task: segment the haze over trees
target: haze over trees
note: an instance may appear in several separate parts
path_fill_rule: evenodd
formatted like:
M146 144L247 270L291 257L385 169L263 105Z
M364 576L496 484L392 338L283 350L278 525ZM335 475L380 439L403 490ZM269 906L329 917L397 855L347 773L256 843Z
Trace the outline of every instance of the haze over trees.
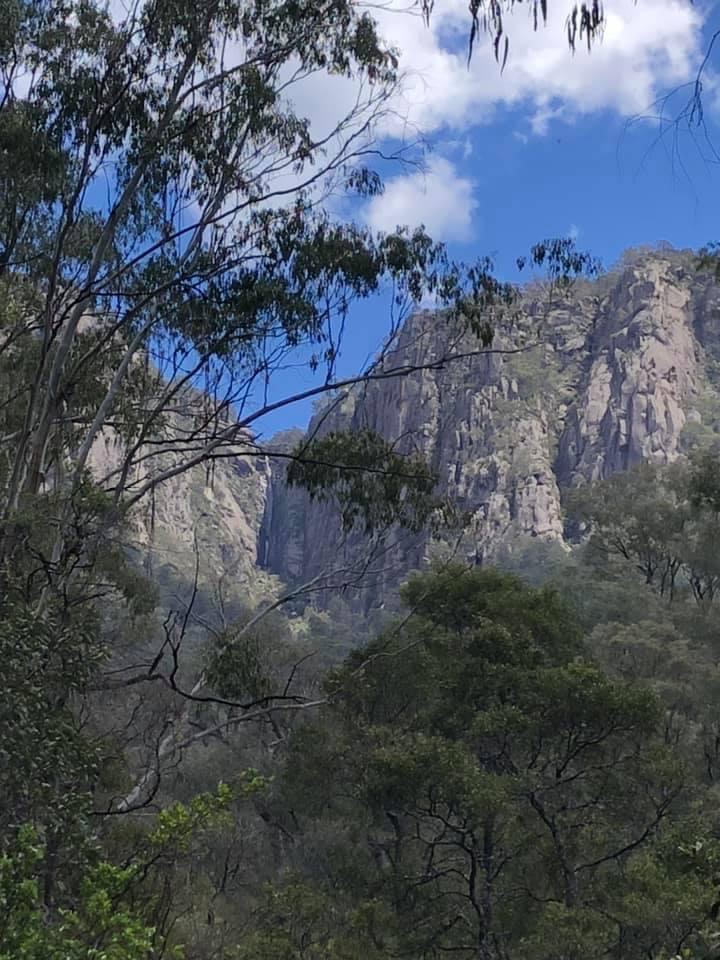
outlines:
M171 0L109 6L92 0L0 0L0 960L221 960L479 957L484 960L702 957L714 948L718 896L717 783L719 757L715 683L718 501L713 450L678 468L642 471L582 489L570 506L591 535L565 557L559 582L533 586L510 573L445 563L412 576L400 594L404 613L379 625L357 623L337 590L335 615L303 605L296 625L286 610L319 587L317 581L258 597L211 595L196 568L188 583L167 583L137 562L141 530L166 484L219 463L253 464L267 452L255 434L263 416L298 397L281 389L286 365L299 362L319 376L303 395L336 398L343 387L398 378L480 356L511 351L518 289L497 278L488 259L459 264L420 227L381 234L333 216L331 199L379 195L376 133L400 77L396 54L384 45L369 9L345 0ZM315 435L272 454L289 460L288 481L336 507L344 529L359 538L463 522L438 494L432 466L369 430ZM336 363L353 304L381 292L389 312L382 352L352 378L339 377ZM295 91L317 72L354 78L359 99L320 139L293 105ZM447 351L410 367L396 348L403 320L428 297L451 332ZM549 300L598 266L565 239L536 244L526 262L544 273ZM472 30L489 29L503 61L501 7L471 4ZM580 9L579 40L599 28L600 10ZM619 590L628 601L624 618L613 609Z

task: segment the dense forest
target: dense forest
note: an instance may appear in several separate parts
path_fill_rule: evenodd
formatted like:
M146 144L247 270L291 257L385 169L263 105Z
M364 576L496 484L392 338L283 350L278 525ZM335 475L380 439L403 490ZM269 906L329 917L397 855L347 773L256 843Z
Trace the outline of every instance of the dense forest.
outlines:
M345 0L150 0L118 6L89 0L0 0L0 960L422 960L444 956L498 960L697 960L720 954L720 681L720 490L715 420L696 421L682 455L571 485L562 495L566 542L535 537L496 552L495 565L467 552L466 518L420 451L370 429L327 429L346 392L499 355L513 364L513 383L547 386L552 376L523 352L570 289L602 276L596 260L565 239L540 242L517 264L531 274L536 307L525 312L526 289L498 278L489 259L459 264L421 228L382 233L334 215L331 199L381 196L375 135L400 80L397 54L383 44L370 9ZM368 562L295 584L259 567L251 578L227 542L209 543L185 480L227 469L238 501L258 499L266 463L280 460L286 487L326 507L355 550L372 543L373 557L400 531L464 545L385 582L387 602L364 617L347 593L376 574ZM295 88L324 73L356 82L360 92L349 113L319 140L293 105ZM372 298L387 315L384 347L353 377L337 373L343 333L358 302ZM263 441L262 417L298 399L282 377L291 362L318 376L302 396L318 398L317 430ZM190 566L156 565L150 547L160 498L188 529ZM408 360L399 348L408 320L429 303L444 347ZM484 26L503 65L502 4L470 4L470 48ZM569 40L594 35L603 15L597 4L574 11ZM715 280L716 253L685 254L684 269ZM237 579L207 577L210 548L230 556Z

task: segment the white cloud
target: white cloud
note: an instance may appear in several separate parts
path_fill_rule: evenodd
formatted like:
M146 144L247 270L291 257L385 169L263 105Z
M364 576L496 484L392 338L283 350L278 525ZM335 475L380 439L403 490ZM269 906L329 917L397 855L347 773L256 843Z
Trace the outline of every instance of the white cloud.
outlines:
M702 17L699 7L686 0L615 0L607 15L604 37L589 53L580 47L574 56L568 49L565 24L571 0L557 0L550 4L548 23L535 32L527 8L521 5L505 21L510 40L510 57L502 76L486 39L477 45L468 70L465 43L469 27L466 0L446 0L436 4L429 30L421 18L385 9L378 14L383 36L401 50L401 66L407 75L404 90L396 105L400 116L388 127L388 133L403 135L404 120L428 133L446 128L461 130L490 119L497 105L525 106L535 133L544 133L552 120L609 108L625 116L641 113L664 91L690 78L700 55Z
M530 129L535 135L544 136L548 132L551 122L561 118L566 112L565 108L561 105L553 105L549 103L539 103L530 117Z
M477 203L473 195L473 182L459 174L452 162L441 156L431 156L425 170L416 170L411 173L390 178L386 183L384 193L371 199L365 207L364 218L373 230L391 231L398 226L424 224L431 236L443 240L466 240L471 238L473 221Z

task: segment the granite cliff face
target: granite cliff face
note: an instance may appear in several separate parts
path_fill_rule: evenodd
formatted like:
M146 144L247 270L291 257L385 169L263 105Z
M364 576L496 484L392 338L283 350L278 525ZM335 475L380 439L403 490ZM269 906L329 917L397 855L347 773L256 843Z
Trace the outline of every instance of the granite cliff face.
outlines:
M669 463L696 445L712 442L720 431L720 286L696 271L692 253L648 250L627 257L621 266L594 282L578 282L562 300L548 304L546 291L527 289L514 330L498 338L493 352L353 389L331 399L310 425L311 433L371 427L406 451L421 451L437 474L440 488L468 517L463 531L434 539L394 532L369 555L367 543L358 535L344 536L333 504L312 504L302 492L285 487L283 460L246 457L222 460L210 472L200 467L163 485L137 516L136 550L145 567L155 579L188 584L199 557L201 582L213 591L222 583L226 594L251 605L289 585L294 586L334 569L336 586L349 585L344 596L364 610L382 605L409 571L450 550L477 562L489 562L531 539L566 544L562 499L564 489L627 469L640 462ZM394 361L413 367L434 363L447 354L477 348L471 341L450 342L453 334L443 315L421 311L403 328ZM107 468L119 454L107 437L93 451L97 468ZM295 430L275 439L278 448L293 446L303 434ZM358 593L352 585L361 577L366 589Z
M692 254L654 251L627 256L622 266L596 281L578 283L563 300L548 307L542 291L528 291L523 304L523 317L512 338L524 337L526 346L519 353L493 353L352 390L335 401L309 429L323 431L371 427L403 448L421 450L438 474L441 490L469 515L470 522L455 548L483 563L527 537L564 543L562 491L572 485L604 477L644 461L660 464L671 462L697 443L709 441L720 428L720 391L715 387L720 351L720 287L695 270ZM290 583L316 576L325 568L358 558L361 547L356 538L344 538L330 504L311 504L303 494L284 488L281 469L273 469L260 543L260 563ZM382 603L387 588L438 551L448 550L451 543L397 535L382 547L363 606ZM451 334L442 316L420 312L404 328L397 354L411 366L446 355ZM499 338L494 347L501 350L511 342Z
M173 476L140 502L130 515L133 553L149 578L157 585L164 600L183 603L190 597L195 577L201 590L218 603L228 600L249 607L273 596L281 585L275 576L258 564L260 530L269 503L270 467L268 460L248 452L247 456L227 457ZM113 477L124 457L124 447L112 431L106 431L96 442L91 452L90 466L97 478ZM169 431L188 432L194 403L199 405L199 397L190 395L185 414L172 414L177 423L170 425ZM143 447L138 453L139 466L130 472L129 484L147 476L146 451ZM152 474L173 466L177 459L172 453L152 457Z

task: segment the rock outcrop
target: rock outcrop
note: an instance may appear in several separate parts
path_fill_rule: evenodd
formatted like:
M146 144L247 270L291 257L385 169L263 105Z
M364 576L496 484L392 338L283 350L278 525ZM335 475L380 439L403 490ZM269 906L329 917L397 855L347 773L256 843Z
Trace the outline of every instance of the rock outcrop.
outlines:
M561 437L557 468L561 481L567 483L577 475L593 480L645 461L662 464L676 458L680 450L682 432L704 378L702 342L696 336L697 303L691 275L673 265L673 259L653 258L623 272L611 293L599 306L594 333L584 346L590 362L574 403L570 405Z
M161 596L171 597L181 603L189 600L195 583L218 603L229 601L249 607L272 596L279 589L277 579L259 562L261 531L270 501L270 467L266 457L255 456L251 445L246 455L228 456L169 477L130 511L132 550L138 562L152 581L160 588ZM91 452L90 467L98 480L112 486L125 455L125 447L112 430L107 430L98 438ZM177 453L160 454L141 448L128 478L129 490L188 457L181 447ZM193 404L202 398L189 394L186 414L171 414L178 423L169 425L169 433L187 434Z
M469 341L451 343L451 332L442 314L418 313L404 327L395 357L411 367L427 365L410 376L364 385L336 399L309 428L312 432L370 427L405 449L421 451L437 473L441 490L466 512L470 522L456 543L396 535L383 546L362 605L383 604L388 588L439 550L456 549L480 562L491 561L498 551L529 537L565 544L562 498L564 488L603 477L645 461L660 464L670 463L694 444L710 439L719 428L720 400L714 375L720 353L720 290L710 277L697 274L691 253L654 250L626 257L624 265L596 281L579 283L560 301L547 308L541 292L527 290L519 328L494 344L495 352L426 369L447 354L466 351ZM323 569L357 561L361 547L357 538L345 538L330 504L311 504L303 494L283 488L282 471L275 469L271 484L273 511L263 527L262 559L267 568L291 583L317 576ZM502 353L521 337L526 343L520 352Z
M647 462L666 465L696 445L714 441L720 431L720 287L710 276L697 274L692 253L662 250L628 255L621 266L593 282L582 281L548 308L547 291L527 289L513 330L498 337L490 352L442 364L446 354L471 353L478 344L459 337L441 313L419 312L406 323L390 362L414 369L411 374L363 385L331 398L309 427L311 433L372 427L402 450L422 452L439 479L439 490L462 511L467 521L461 531L434 538L395 531L371 548L360 534L344 535L332 503L311 503L305 494L284 484L284 460L246 456L219 460L211 471L201 467L163 484L137 517L136 548L152 577L174 584L190 581L199 556L201 581L212 590L221 582L228 593L248 604L277 591L281 582L293 586L333 571L331 590L366 610L383 605L407 573L437 555L456 554L483 564L529 541L566 546L563 490ZM111 438L101 441L94 452L96 467L106 469L118 455ZM303 434L298 431L276 438L277 450L294 445Z

